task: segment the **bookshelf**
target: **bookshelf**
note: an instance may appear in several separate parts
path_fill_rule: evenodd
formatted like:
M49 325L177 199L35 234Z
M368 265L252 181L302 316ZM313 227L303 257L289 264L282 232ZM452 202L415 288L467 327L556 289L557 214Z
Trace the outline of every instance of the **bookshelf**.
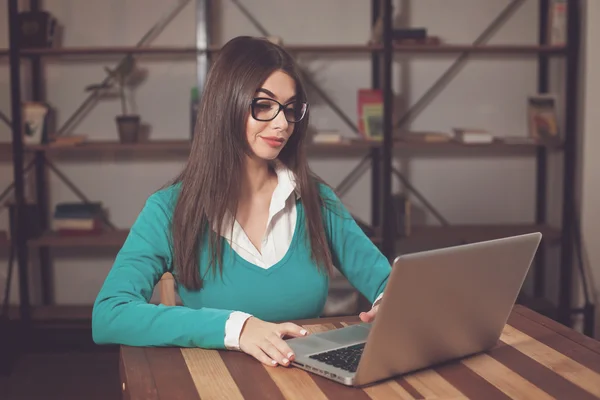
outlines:
M534 231L541 231L547 241L555 242L561 238L560 230L547 226L542 226L530 224L498 224L496 225L463 225L441 226L414 226L410 235L406 237L397 237L398 241L404 244L411 244L425 243L429 240L440 240L445 241L455 240L461 242L472 242L480 240L486 240L527 233ZM59 235L51 231L46 232L39 237L28 241L29 247L120 247L124 242L129 232L125 228L115 230L108 230L100 234L87 236L67 236ZM370 237L374 243L380 243L382 239L378 232L375 236Z
M130 230L118 229L116 230L107 230L99 234L89 235L71 236L59 235L51 231L47 231L37 238L32 239L28 241L29 247L34 248L48 247L51 248L61 247L65 248L72 247L120 247L124 242Z
M155 140L133 143L121 143L117 141L95 141L91 140L75 145L54 145L50 144L30 145L25 146L25 152L43 152L49 155L86 153L137 152L166 152L175 151L188 152L192 143L187 140ZM548 148L559 151L563 145L551 146L540 143L505 143L501 141L485 144L467 144L459 142L418 142L397 140L393 142L394 149L399 151L406 150L420 150L435 152L440 150L445 151L470 151L484 153L489 151L493 152L520 153L524 151L534 151L540 148ZM308 154L326 154L349 155L364 151L382 147L382 143L377 141L356 140L346 143L311 143L307 145Z
M577 114L577 78L579 39L578 33L580 0L571 0L568 4L569 31L567 44L563 46L550 46L546 42L547 20L542 17L539 21L540 29L539 42L529 45L479 45L457 44L422 45L399 45L391 42L391 15L384 10L391 10L391 0L372 0L371 24L381 14L385 15L383 41L380 45L343 45L323 44L285 45L286 49L294 54L313 53L325 56L347 54L372 58L372 87L384 90L384 139L380 142L355 141L341 144L309 144L308 153L313 156L336 157L370 155L372 164L372 193L374 234L371 240L379 245L387 256L392 257L395 250L426 247L434 243L464 243L541 230L544 236L543 246L559 246L561 250L561 291L559 304L552 312L564 323L569 324L572 316L576 313L571 304L571 284L574 274L568 261L573 255L572 233L573 187L575 179L576 138L577 128L573 115ZM538 91L542 93L549 89L549 62L553 57L566 59L566 134L564 143L551 147L538 143L513 144L498 142L477 145L452 142L432 143L394 140L391 107L393 93L391 85L382 86L381 82L392 82L392 65L395 55L454 57L460 55L492 56L499 59L505 57L532 57L538 60ZM391 205L392 160L396 157L417 156L421 154L440 154L446 156L461 157L466 154L482 156L522 154L536 158L536 203L535 222L530 224L426 226L414 226L409 237L396 237L389 217L384 219L379 211ZM15 56L11 61L17 68L24 59L30 67L34 100L43 100L43 77L42 58L115 57L129 54L144 57L168 57L172 55L187 55L192 58L219 53L219 46L178 47L174 46L116 46L19 49L17 41L11 38L11 48L0 50L0 57L9 57L12 49ZM151 157L174 153L183 156L190 150L190 142L186 140L157 141L128 144L112 141L88 141L79 145L59 146L46 144L23 146L22 153L12 157L14 163L21 163L24 157L33 157L36 161L36 179L39 192L46 193L48 184L42 176L45 170L43 164L44 158L112 153L140 154ZM46 229L43 235L29 240L19 239L18 247L38 250L42 269L50 268L50 248L95 247L119 248L127 236L128 229L109 230L98 236L63 237ZM562 226L548 226L546 197L548 174L547 161L549 152L564 152L564 184ZM544 298L545 275L543 254L535 264L535 294L528 304L543 304L546 310L549 302ZM539 0L540 16L548 15L549 0ZM41 211L48 214L47 200L42 193L37 199ZM22 250L18 267L23 272L27 267L28 261ZM0 154L10 154L13 148L9 145L0 145ZM22 98L13 90L10 97L14 105ZM27 306L21 308L23 318L35 317L36 313L28 315ZM208 35L208 26L199 27L203 34ZM48 309L55 306L44 304L39 309ZM31 1L32 8L39 7L39 2ZM12 122L17 128L21 122L17 120ZM54 311L48 314L58 318L58 314ZM49 226L45 217L42 225Z
M122 55L126 54L139 55L167 55L172 54L193 56L199 53L218 53L219 47L198 48L194 47L159 46L133 47L102 47L36 48L21 49L19 54L24 57L37 56L52 57L75 56L108 55ZM522 45L462 45L441 44L437 45L393 45L393 53L455 54L459 53L512 55L531 55L544 54L556 56L564 55L566 51L566 46ZM383 45L332 45L322 44L320 45L285 45L286 50L292 53L323 53L327 54L354 53L383 53ZM6 49L0 49L0 57L7 57L10 52Z

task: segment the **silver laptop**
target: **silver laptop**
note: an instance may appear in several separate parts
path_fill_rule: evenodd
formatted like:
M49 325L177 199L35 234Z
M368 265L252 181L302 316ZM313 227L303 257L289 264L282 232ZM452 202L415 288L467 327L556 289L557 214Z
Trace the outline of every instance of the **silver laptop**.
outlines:
M376 320L371 324L364 323L334 330L286 340L296 354L293 365L349 386L361 386L445 362L485 351L496 345L525 279L541 239L540 232L405 255L396 258Z

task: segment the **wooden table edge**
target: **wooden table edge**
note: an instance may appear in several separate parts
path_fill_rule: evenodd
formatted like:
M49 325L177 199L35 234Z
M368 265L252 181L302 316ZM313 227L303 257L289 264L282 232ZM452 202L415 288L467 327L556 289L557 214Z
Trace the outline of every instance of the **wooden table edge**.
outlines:
M533 322L543 326L549 329L555 333L568 339L578 344L595 353L600 355L600 341L585 335L556 321L522 305L514 305L513 312L514 312L524 317Z
M119 351L119 371L121 391L121 398L128 400L132 398L130 394L132 387L137 388L143 385L141 381L136 380L131 377L128 371L137 371L138 373L143 371L146 374L147 382L151 384L140 391L145 394L145 399L158 399L158 389L150 365L146 356L147 347L140 347L121 345ZM124 353L131 354L128 358L132 363L132 358L137 358L136 365L129 369ZM140 395L139 391L135 391L136 397ZM188 370L189 379L191 380L192 378ZM139 361L144 360L143 363Z
M130 399L130 388L144 388L145 398L154 398L158 399L158 389L155 382L154 373L145 352L153 347L136 347L120 345L119 363L121 384L126 386L126 390L122 391L123 399ZM541 325L555 333L576 343L597 354L600 354L600 342L592 338L586 336L539 313L520 305L515 305L512 312L516 313L534 323ZM290 321L296 324L301 325L332 324L338 324L341 322L360 322L358 316L351 315L349 316L327 317ZM145 387L141 382L131 382L135 378L126 372L131 369L127 367L135 368L138 373L144 370L150 375L146 377ZM181 378L187 380L189 384L193 385L193 379L188 368L187 371L180 371L183 376ZM130 357L137 358L135 366L127 366L126 354ZM181 361L184 362L183 355L179 350L176 357L181 357ZM138 365L139 361L145 363L144 365Z
M122 389L122 399L130 399L132 387L137 397L139 389L144 392L144 398L155 399L159 399L159 389L156 384L155 373L147 356L147 351L156 348L152 347L141 347L122 345L119 348L119 372ZM349 315L351 316L325 317L299 320L289 321L299 325L334 324L342 322L352 323L361 321L357 316ZM188 368L184 371L180 371L180 378L184 380L187 386L194 386L193 379ZM146 382L142 383L128 373L129 371L143 372L146 376ZM174 357L181 361L180 365L186 363L180 350ZM136 364L135 366L127 364L127 360Z

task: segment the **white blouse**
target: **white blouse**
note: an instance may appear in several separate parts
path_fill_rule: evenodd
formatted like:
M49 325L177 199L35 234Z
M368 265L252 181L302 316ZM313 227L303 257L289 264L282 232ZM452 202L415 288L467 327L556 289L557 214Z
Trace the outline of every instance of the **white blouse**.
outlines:
M261 243L261 252L254 246L237 220L233 222L233 229L223 229L223 236L235 252L247 261L260 267L267 269L279 262L286 254L293 238L297 218L296 201L299 195L296 190L296 181L293 172L278 162L275 166L278 182L272 196L265 233ZM233 311L226 323L225 332L225 345L228 349L239 350L239 338L245 321L253 315L239 311ZM376 300L380 300L381 294Z

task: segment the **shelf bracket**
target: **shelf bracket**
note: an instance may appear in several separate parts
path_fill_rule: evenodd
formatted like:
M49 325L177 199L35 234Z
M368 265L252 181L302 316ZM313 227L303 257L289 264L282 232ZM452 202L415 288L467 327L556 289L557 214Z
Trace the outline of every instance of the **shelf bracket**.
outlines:
M5 114L0 110L0 120L6 124L9 128L12 128L12 123L8 116Z

